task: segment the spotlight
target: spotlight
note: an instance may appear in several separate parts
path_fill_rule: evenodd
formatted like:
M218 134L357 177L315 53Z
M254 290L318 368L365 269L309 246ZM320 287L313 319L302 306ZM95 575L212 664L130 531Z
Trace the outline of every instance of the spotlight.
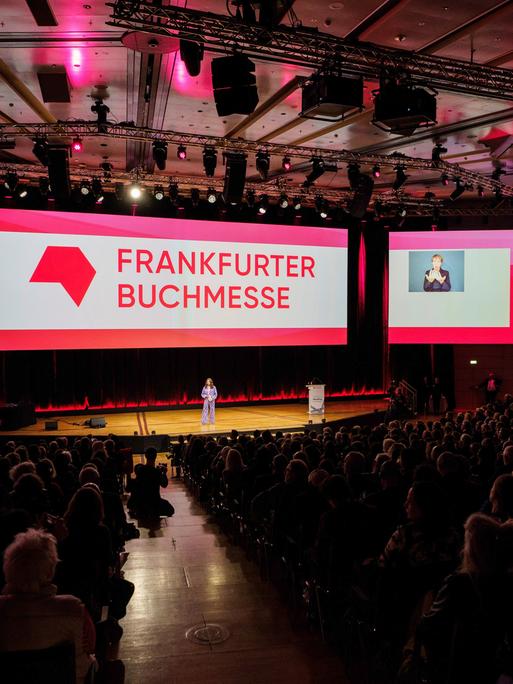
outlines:
M156 185L154 189L154 191L153 195L156 200L159 201L163 200L165 195L164 190L162 185Z
M89 195L91 191L90 181L84 180L80 182L80 192L84 197Z
M167 142L160 140L153 140L152 151L153 159L158 169L162 171L166 169L166 164L168 151L168 147Z
M402 187L406 181L408 177L405 172L404 167L400 166L395 167L396 173L396 177L393 183L392 187L396 191Z
M441 144L443 143L437 142L433 148L432 153L432 161L435 162L439 162L441 161L441 157L442 155L447 153L448 149Z
M214 188L210 187L209 187L207 191L207 200L209 204L215 204L217 201L217 194Z
M246 194L246 200L248 208L253 208L255 205L255 192L252 190L248 190Z
M441 175L440 179L443 186L448 186L449 182L449 179L448 175L444 173L444 174Z
M81 138L79 137L75 137L72 141L72 151L75 152L80 153L83 149L83 143Z
M477 193L480 198L484 197L485 193L484 189L482 185L478 185L477 188Z
M97 115L97 119L98 129L99 132L106 132L107 115L110 111L109 107L102 102L104 101L100 98L96 98L94 105L91 106L91 111Z
M354 190L357 186L360 178L360 166L356 163L349 163L347 169L347 174L350 188Z
M203 151L203 164L206 176L209 177L213 177L214 175L217 163L217 154L216 150L212 147L205 147Z
M142 189L140 185L136 183L133 183L129 188L128 193L130 198L134 200L138 200L141 199L142 195Z
M282 161L282 168L283 170L289 172L292 166L292 164L290 158L291 157L285 156Z
M372 174L374 178L379 178L381 175L381 171L380 166L376 164L376 165L373 166L372 170Z
M179 193L178 187L176 183L170 183L168 189L168 193L170 200L172 204L176 204L176 203L178 199Z
M95 198L97 203L102 203L104 199L103 189L101 179L95 176L92 181L91 186L92 193Z
M4 181L4 187L11 192L14 192L18 184L19 180L18 176L16 172L9 172L5 174Z
M124 199L124 184L121 182L116 182L114 186L114 192L116 200L120 201Z
M21 189L18 196L22 199L26 198L28 195L28 189L25 187Z
M262 151L258 151L256 155L256 168L262 180L267 180L270 163L270 157L268 152Z
M45 138L36 138L34 141L33 153L43 166L48 166L48 144Z
M286 194L287 193L282 192L280 196L279 203L280 208L284 209L288 208L289 204L289 200Z
M405 205L404 204L400 204L397 209L397 216L401 218L405 218L407 214L407 210Z
M450 194L450 198L453 202L454 201L460 197L464 192L465 191L465 187L461 182L461 181L458 177L455 182L456 182L456 186L452 193Z
M100 168L103 172L103 175L104 179L109 180L112 176L112 172L113 166L110 162L106 161L104 161L100 164Z
M180 57L185 66L188 73L191 77L195 77L199 75L204 54L204 48L203 44L192 41L181 39L180 42Z
M318 178L324 174L327 168L323 159L315 156L312 160L312 169L306 178L303 184L304 187L308 187L314 183Z
M187 151L185 146L183 145L179 145L177 149L177 156L179 160L185 160L187 157Z
M43 197L47 196L51 190L49 179L45 177L40 177L39 180L39 188L40 192Z
M296 211L300 211L302 206L302 202L301 197L297 196L298 197L294 197L293 202L293 206Z
M317 211L322 219L326 219L328 217L328 213L329 205L322 195L315 196L315 207Z
M199 204L200 198L200 194L199 189L195 188L191 188L191 198L192 206L196 208Z
M260 215L265 215L267 212L269 204L268 196L264 194L260 196L259 203L258 211Z

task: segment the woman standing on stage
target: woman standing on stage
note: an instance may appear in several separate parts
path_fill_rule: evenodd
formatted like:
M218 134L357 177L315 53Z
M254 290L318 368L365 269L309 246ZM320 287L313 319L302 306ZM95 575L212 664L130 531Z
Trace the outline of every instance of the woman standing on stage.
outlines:
M201 424L207 424L209 421L212 425L215 421L215 401L218 395L217 390L211 378L207 378L204 386L202 390L201 395L204 400L203 409L201 419Z

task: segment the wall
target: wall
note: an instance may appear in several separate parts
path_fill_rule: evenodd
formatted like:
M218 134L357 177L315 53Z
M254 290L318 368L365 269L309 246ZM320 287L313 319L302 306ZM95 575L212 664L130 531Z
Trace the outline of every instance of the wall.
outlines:
M484 380L490 370L495 371L502 381L500 396L505 392L513 393L513 346L509 345L454 345L454 371L456 398L456 407L461 408L473 408L484 403L484 390L474 387ZM470 365L470 360L477 360L477 365Z

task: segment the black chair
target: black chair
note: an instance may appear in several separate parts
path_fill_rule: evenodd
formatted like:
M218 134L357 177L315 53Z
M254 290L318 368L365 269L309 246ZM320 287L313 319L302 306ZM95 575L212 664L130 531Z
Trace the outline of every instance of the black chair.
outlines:
M75 657L75 650L73 642L64 642L41 650L8 651L0 652L0 677L3 684L76 684Z

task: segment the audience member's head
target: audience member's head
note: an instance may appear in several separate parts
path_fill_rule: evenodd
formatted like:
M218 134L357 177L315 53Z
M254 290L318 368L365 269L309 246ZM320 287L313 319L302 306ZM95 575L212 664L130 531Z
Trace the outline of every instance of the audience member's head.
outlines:
M39 594L44 588L50 584L54 576L58 559L55 537L45 532L34 529L30 529L25 532L16 535L15 539L7 548L4 555L3 568L6 584L5 593L16 594Z

